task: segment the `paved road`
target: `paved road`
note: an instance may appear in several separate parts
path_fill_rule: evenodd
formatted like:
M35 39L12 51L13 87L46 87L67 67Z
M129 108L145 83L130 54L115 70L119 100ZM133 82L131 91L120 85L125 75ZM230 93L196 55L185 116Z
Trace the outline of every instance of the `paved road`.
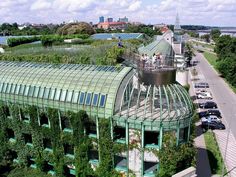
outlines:
M196 55L195 60L199 61L198 66L197 65L198 69L203 75L203 79L202 77L201 81L205 81L209 83L212 94L214 99L218 105L221 112L226 123L227 128L230 128L235 138L236 136L236 94L232 91L221 77L219 77L215 70L212 67L204 58L202 54L200 53L196 53Z
M222 154L224 158L226 155L225 163L228 170L232 170L230 174L231 177L236 177L236 163L236 138L235 140L236 134L236 95L228 86L222 78L220 78L216 72L203 56L201 53L196 53L196 57L193 59L199 61L198 66L197 64L197 69L199 73L199 78L201 82L208 82L210 86L210 89L213 95L214 101L217 103L220 110L223 116L223 122L224 122L226 126L226 130L215 130L216 137ZM229 129L230 131L229 135L228 133ZM227 147L227 152L226 150Z

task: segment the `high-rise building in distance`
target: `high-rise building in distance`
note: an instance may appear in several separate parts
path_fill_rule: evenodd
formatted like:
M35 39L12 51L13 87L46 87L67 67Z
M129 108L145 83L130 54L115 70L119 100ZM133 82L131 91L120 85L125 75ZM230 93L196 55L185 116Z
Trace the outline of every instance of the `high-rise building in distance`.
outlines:
M128 18L126 16L123 18L119 18L118 22L124 22L128 23Z
M113 22L113 18L107 18L107 22Z
M99 19L99 23L103 23L104 21L104 16L100 16Z

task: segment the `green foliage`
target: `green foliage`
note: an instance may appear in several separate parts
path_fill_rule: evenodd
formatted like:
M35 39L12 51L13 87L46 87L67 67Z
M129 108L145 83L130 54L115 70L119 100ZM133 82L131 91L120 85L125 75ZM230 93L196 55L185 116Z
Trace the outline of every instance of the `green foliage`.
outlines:
M85 22L80 22L78 23L71 23L67 24L62 27L58 29L57 33L61 35L74 34L87 34L91 35L95 33L95 30L93 29L91 25Z
M236 66L236 38L232 37L231 37L228 35L224 35L220 37L219 37L216 43L215 51L217 54L218 58L216 64L216 68L221 72L223 77L225 77L228 82L234 87L236 87L236 72L235 74Z
M20 29L18 28L18 24L16 23L11 24L7 23L2 23L4 24L0 25L0 33L2 32L3 34L8 35L18 36L31 35L43 35L54 34L59 26L60 25L49 25L51 26L44 25L39 27L33 26L29 26L22 29Z
M32 169L26 168L16 168L10 172L8 176L9 177L49 177L52 175L48 175L40 171Z
M205 42L209 43L210 41L210 35L209 34L205 34L201 36L201 39L205 40Z
M192 37L197 38L199 38L199 33L192 31L188 31L187 33Z
M219 37L216 43L215 50L215 51L217 54L219 58L219 60L223 59L228 56L231 56L232 54L236 54L236 38L232 37L231 37L228 35L224 35L220 37Z
M160 162L160 169L158 175L160 177L169 177L180 171L181 171L195 164L195 157L196 151L192 143L192 142L187 143L176 146L176 137L174 133L165 133L163 139L163 148L159 150L158 155Z
M188 63L189 62L191 61L193 56L194 56L193 45L192 47L191 43L186 43L185 47L185 51L184 55L187 59Z
M86 134L86 125L89 120L88 116L85 111L80 111L77 113L72 113L71 115L73 131L73 135L74 143L76 147L75 153L76 155L75 161L77 173L78 176L81 177L94 176L94 173L89 163L89 159L88 155L89 151L91 148L91 142L87 135Z
M149 25L135 25L129 24L127 28L126 30L125 28L125 32L128 33L143 33L149 36L149 37L153 37L155 35L159 35L162 33L158 30L160 29L157 29L153 30L153 26Z
M117 147L115 149L111 136L110 121L106 119L99 119L99 135L100 137L98 141L99 147L100 160L98 170L97 168L96 172L99 177L101 176L106 177L116 177L120 175L114 170L114 156L115 152L114 152Z
M90 140L85 133L86 125L88 118L86 112L82 111L75 113L70 112L65 114L71 122L74 134L68 133L61 131L59 119L59 111L55 109L49 108L45 110L40 109L34 106L28 106L6 105L1 102L0 109L0 140L2 140L0 152L0 169L3 167L9 170L12 165L14 156L12 157L11 151L15 151L18 156L17 158L19 162L16 166L20 167L24 167L28 166L28 158L30 157L34 158L38 169L44 171L46 162L54 163L54 169L58 177L65 177L65 164L75 164L77 171L77 176L83 177L94 176L94 173L89 164L88 153L91 146L92 145ZM75 159L72 159L64 155L63 143L66 143L75 146ZM50 124L50 128L40 126L37 118L43 115L48 117ZM43 138L51 139L53 152L44 151ZM14 131L16 142L11 142L7 139L7 135L5 132L6 128L10 128ZM32 147L25 144L23 133L26 133L32 135L33 145ZM22 121L21 117L29 114L30 118L29 123ZM6 112L8 106L10 108L11 118L6 118ZM16 172L12 172L12 174L24 176L16 170Z
M12 38L8 38L7 43L9 47L12 47L23 44L30 43L37 41L41 40L40 39L40 37L38 36L35 36L31 37L22 37Z
M222 174L222 167L224 168L224 172L226 172L226 170L222 156L216 139L215 136L214 132L209 131L209 132L204 133L204 136L206 144L207 151L210 164L212 174Z
M210 34L211 34L212 39L215 41L220 37L221 33L219 29L212 29Z

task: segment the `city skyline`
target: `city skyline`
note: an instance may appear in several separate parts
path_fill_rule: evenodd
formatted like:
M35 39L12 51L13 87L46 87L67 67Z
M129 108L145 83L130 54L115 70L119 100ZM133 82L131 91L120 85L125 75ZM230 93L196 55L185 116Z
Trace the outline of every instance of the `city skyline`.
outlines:
M63 21L67 22L73 20L92 22L97 23L99 16L113 17L115 21L122 17L127 16L131 22L141 22L147 24L157 24L159 23L174 24L176 14L178 11L180 18L180 22L182 25L189 24L196 25L219 26L236 26L235 16L236 18L236 0L226 0L222 1L218 0L190 0L186 1L178 0L150 0L146 1L142 0L123 0L119 1L111 0L106 0L102 2L97 0L88 0L84 1L80 0L69 0L65 1L61 0L17 0L13 1L9 0L2 0L0 7L0 24L6 22L11 23L15 22L20 23L30 22L31 23L62 23Z

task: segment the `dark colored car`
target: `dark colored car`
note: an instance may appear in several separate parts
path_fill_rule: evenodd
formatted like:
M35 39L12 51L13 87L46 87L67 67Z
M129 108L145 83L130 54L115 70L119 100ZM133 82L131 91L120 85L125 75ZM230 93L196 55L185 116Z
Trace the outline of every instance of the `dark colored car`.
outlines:
M202 122L201 128L202 126L202 128L207 130L208 128L211 129L225 129L225 125L223 123L219 122L211 121L213 122Z
M220 118L222 118L220 111L216 109L210 109L206 111L202 111L198 113L199 117L200 118L205 117L210 115L214 115Z
M208 101L204 103L200 103L199 106L200 108L209 109L217 108L217 104L216 103L211 101Z
M199 114L199 118L205 117L208 116L207 111L203 111L198 113Z
M195 83L194 87L197 88L209 88L209 84L204 82L200 82L202 83Z
M208 115L214 115L221 118L222 116L221 117L221 112L219 110L215 109L209 109L207 112Z

